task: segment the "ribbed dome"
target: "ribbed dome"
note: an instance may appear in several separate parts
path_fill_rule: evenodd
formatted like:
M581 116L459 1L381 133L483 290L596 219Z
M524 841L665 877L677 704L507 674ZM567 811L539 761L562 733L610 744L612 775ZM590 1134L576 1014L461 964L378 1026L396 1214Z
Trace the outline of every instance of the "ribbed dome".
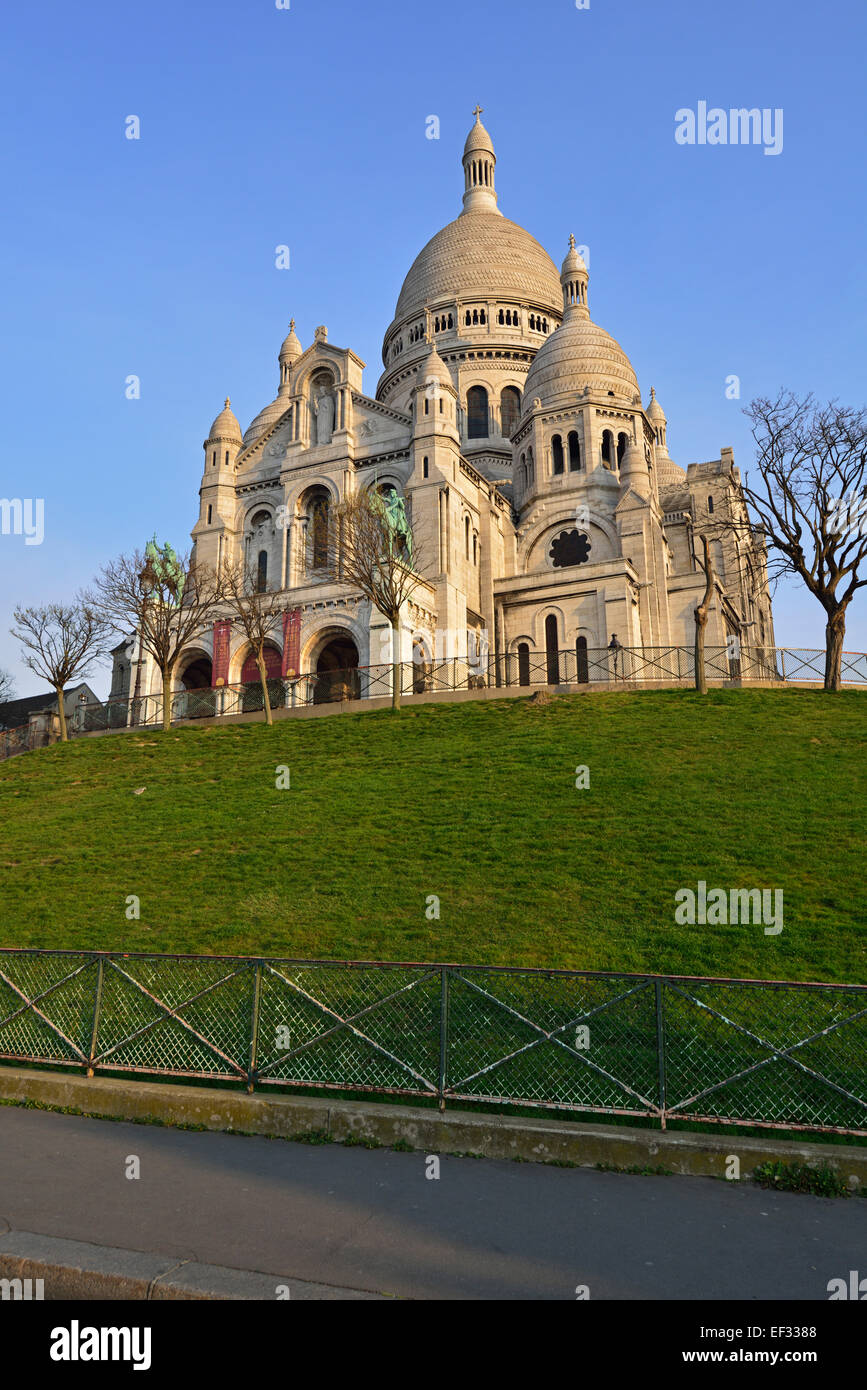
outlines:
M496 212L473 211L464 213L437 233L420 252L406 276L395 311L395 320L401 320L441 299L450 297L530 301L558 315L562 312L562 294L558 272L544 248L525 230Z
M226 440L241 444L241 432L239 423L230 407L230 398L226 397L224 408L212 423L209 435L209 440Z
M275 422L289 407L289 403L284 397L279 397L261 411L253 420L243 436L243 443L246 448L261 434Z
M420 364L418 370L418 378L420 383L430 382L435 380L449 386L453 386L452 378L445 363L442 359L437 350L435 342L431 341L429 351Z
M292 319L289 327L290 331L284 340L279 355L280 362L294 363L302 355L303 349L295 330L295 320Z
M651 398L645 412L648 418L655 422L666 422L666 417L663 410L655 396L655 390L651 387Z
M477 115L476 121L472 127L465 142L464 155L477 152L484 152L494 155L494 149L491 137Z
M566 319L541 346L527 374L523 396L525 409L531 408L534 398L540 398L544 407L563 397L572 396L588 387L602 395L612 391L631 400L638 392L638 383L631 363L619 345L607 332L587 318L576 315L567 315Z

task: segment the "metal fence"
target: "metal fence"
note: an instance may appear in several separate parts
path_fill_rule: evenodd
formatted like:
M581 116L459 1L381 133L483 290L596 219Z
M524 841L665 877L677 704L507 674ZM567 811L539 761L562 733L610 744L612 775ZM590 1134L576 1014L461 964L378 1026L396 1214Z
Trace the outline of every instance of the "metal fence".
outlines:
M452 692L558 686L576 689L660 684L694 685L694 655L692 647L577 649L548 652L529 652L400 663L401 697ZM825 652L817 649L742 648L737 658L725 647L707 647L704 667L709 683L738 685L743 682L823 684ZM391 663L304 674L293 680L276 678L268 681L269 699L274 710L348 701L391 698L393 676ZM259 682L177 691L172 696L172 722L223 717L228 719L264 710L263 692ZM67 717L70 736L134 727L159 727L162 723L162 694L79 706ZM0 759L54 741L45 729L35 732L25 726L0 733ZM841 673L845 684L867 687L867 653L844 653Z
M867 986L816 984L447 965L369 963L0 949L0 1062L82 1068L88 1075L113 1073L242 1083L252 1089L304 1087L422 1098L437 1102L468 1101L648 1118L662 1123L684 1120L867 1134Z

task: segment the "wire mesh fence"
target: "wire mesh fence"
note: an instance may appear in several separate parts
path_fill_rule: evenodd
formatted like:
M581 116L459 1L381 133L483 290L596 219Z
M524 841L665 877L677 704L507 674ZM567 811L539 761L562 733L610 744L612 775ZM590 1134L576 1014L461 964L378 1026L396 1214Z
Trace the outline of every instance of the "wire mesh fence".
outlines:
M0 1064L26 1063L156 1078L197 1078L245 1084L249 1090L300 1087L423 1098L442 1106L458 1101L639 1117L667 1124L673 1119L867 1134L867 986L795 983L466 966L70 952L0 949Z

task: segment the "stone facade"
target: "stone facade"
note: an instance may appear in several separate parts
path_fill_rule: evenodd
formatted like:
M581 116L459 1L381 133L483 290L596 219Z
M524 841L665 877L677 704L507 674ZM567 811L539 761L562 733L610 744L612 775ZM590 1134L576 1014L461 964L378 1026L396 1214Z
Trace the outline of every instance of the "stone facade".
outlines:
M401 660L467 655L485 643L491 655L543 659L553 646L566 653L607 647L614 634L623 646L645 649L693 644L693 612L706 582L695 558L703 531L745 508L730 448L711 461L680 468L668 455L666 418L653 392L644 406L633 368L620 346L589 317L587 270L573 239L559 275L547 253L527 232L502 216L497 203L494 148L478 112L464 150L464 210L429 242L410 268L383 343L383 369L374 398L363 393L361 360L319 328L305 350L292 325L279 352L278 393L243 433L227 401L205 440L199 516L192 533L197 560L214 566L244 557L262 586L281 595L280 607L301 612L300 669L383 663L391 658L387 624L359 595L323 577L316 532L324 513L358 488L393 488L404 497L423 581L403 619ZM714 535L711 543L718 579L705 640L720 647L734 634L750 645L774 646L764 552ZM206 684L214 647L209 636L180 664L177 687ZM239 683L248 653L239 634L232 634L226 681ZM144 688L160 688L152 671ZM275 668L282 642L275 633Z

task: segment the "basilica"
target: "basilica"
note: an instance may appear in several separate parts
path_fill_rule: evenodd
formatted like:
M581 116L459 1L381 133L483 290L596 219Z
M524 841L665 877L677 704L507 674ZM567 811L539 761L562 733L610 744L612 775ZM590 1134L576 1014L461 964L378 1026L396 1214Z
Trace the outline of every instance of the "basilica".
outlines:
M413 565L420 579L402 618L400 660L422 664L487 652L498 683L527 682L528 670L542 668L551 684L587 680L593 654L617 647L645 653L692 646L695 608L705 590L700 536L707 533L716 577L706 641L722 649L734 638L755 648L774 647L764 548L725 531L725 522L745 515L739 475L729 447L712 460L679 466L669 454L666 414L652 389L644 400L627 353L591 316L588 269L570 235L559 273L544 247L498 208L495 148L478 109L463 150L463 205L459 215L431 237L409 268L382 345L383 370L373 396L364 393L362 360L319 327L305 348L293 324L279 351L276 395L242 431L227 399L205 440L199 514L192 533L197 564L245 560L258 588L274 594L278 620L266 662L274 678L374 667L391 659L391 630L381 613L325 571L326 530L342 498L370 487L400 500L411 530ZM179 663L177 689L229 686L258 678L242 634L224 619Z

